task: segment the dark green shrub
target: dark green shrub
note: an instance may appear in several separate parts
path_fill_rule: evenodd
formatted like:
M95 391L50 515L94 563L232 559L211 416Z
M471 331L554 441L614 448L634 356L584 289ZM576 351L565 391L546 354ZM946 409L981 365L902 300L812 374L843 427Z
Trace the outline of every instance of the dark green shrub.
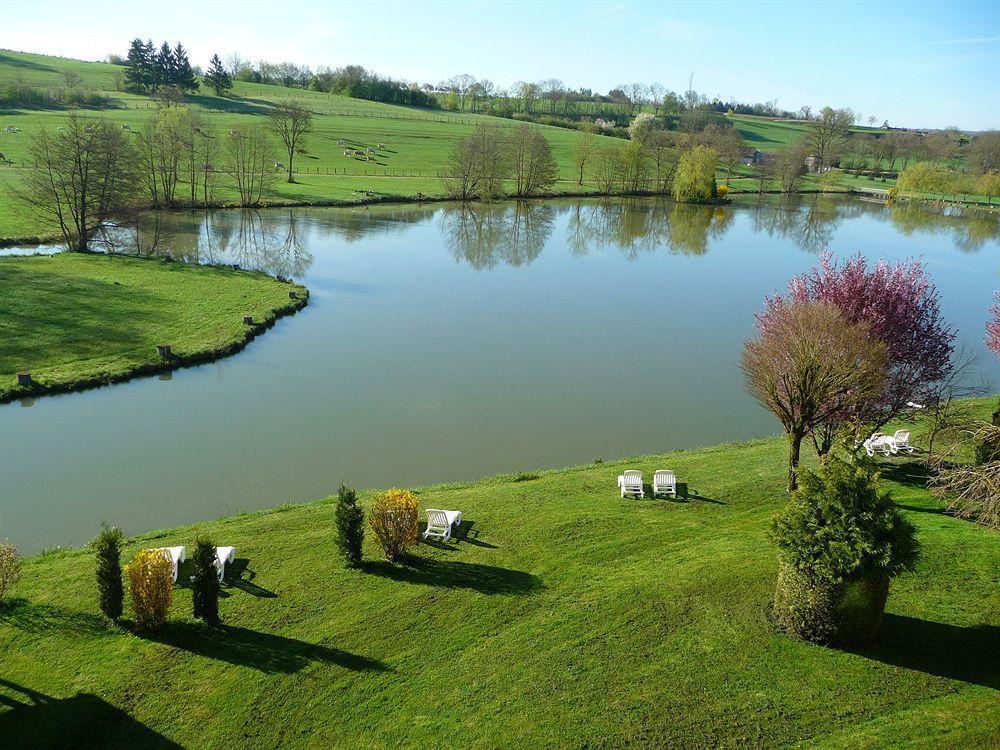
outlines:
M357 495L354 489L342 484L338 491L336 511L337 545L348 566L358 566L362 559L362 547L364 536L364 513L357 501Z
M774 604L775 619L781 628L793 635L815 642L860 643L872 637L880 624L888 592L889 580L901 571L913 568L918 553L913 526L901 517L893 505L889 493L879 491L878 476L870 462L850 456L829 455L816 471L800 470L800 484L786 508L773 521L771 535L779 550L780 566Z
M209 626L215 626L219 621L218 604L220 588L217 569L215 565L216 559L215 545L212 541L199 538L196 543L193 559L194 573L192 579L193 592L192 597L194 616L201 619Z
M116 622L120 619L123 611L124 590L121 563L121 554L124 543L124 534L120 528L108 525L105 521L93 543L96 556L96 577L99 594L100 609L105 616Z

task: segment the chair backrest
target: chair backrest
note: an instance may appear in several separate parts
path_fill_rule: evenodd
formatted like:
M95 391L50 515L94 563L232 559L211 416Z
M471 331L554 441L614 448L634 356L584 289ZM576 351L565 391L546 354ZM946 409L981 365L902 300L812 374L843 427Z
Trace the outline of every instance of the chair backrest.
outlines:
M429 509L426 511L427 517L427 523L428 527L437 528L442 528L448 526L447 517L443 510Z
M671 470L658 470L655 472L654 479L659 483L671 483L675 481L675 473Z
M642 476L641 471L635 470L626 470L623 475L625 485L639 485L642 481Z
M893 437L895 441L900 442L908 442L910 437L911 431L906 429L896 431Z

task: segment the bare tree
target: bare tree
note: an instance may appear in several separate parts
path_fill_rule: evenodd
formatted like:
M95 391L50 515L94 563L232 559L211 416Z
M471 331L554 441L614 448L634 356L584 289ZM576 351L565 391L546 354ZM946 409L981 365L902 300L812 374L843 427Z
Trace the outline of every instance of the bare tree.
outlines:
M287 151L288 155L287 172L287 182L293 183L293 160L296 150L301 148L301 141L312 129L312 113L307 109L293 103L276 104L269 117L271 130L278 135Z
M137 157L127 132L109 121L81 117L72 112L60 130L53 134L42 128L29 148L29 153L37 167L25 172L21 186L12 190L14 197L45 224L57 227L68 250L89 251L91 238L107 220L126 212L135 201L138 183Z
M273 159L272 147L265 130L260 126L242 126L231 131L228 140L228 170L233 178L243 206L259 205L264 190L273 178L273 171L267 167Z
M653 166L654 184L654 191L658 193L669 193L680 155L673 141L671 134L662 130L656 130L649 134L643 144Z
M850 128L854 123L854 113L849 109L835 109L825 106L813 124L808 137L808 143L820 162L820 167L829 166L835 159L848 136Z
M583 184L586 165L598 147L598 140L596 134L588 130L584 130L578 135L574 151L574 158L575 164L578 170L578 186Z
M789 439L788 491L795 490L802 442L808 434L846 404L854 404L875 396L881 391L886 360L886 347L871 336L866 326L846 324L836 306L819 302L784 302L777 316L768 316L765 326L758 320L759 336L745 344L741 364L746 380L746 388L758 401L772 412L785 429Z
M502 197L505 180L508 176L509 168L505 145L499 128L482 123L475 128L472 134L458 141L452 149L445 170L445 184L451 196L462 200L475 198L492 199Z
M558 168L547 140L539 129L525 123L513 129L507 145L511 174L515 187L514 195L518 197L526 197L546 190L554 184L558 175Z

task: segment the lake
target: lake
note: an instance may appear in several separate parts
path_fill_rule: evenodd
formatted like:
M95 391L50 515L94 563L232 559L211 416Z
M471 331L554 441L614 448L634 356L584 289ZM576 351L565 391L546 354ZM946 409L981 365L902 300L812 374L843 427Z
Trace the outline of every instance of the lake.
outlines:
M236 263L301 280L311 291L310 305L254 341L244 352L221 361L86 392L24 400L0 408L0 533L31 553L53 545L81 545L93 537L102 518L135 532L330 495L343 480L360 487L407 486L472 479L499 472L548 468L743 439L779 431L776 421L745 393L737 362L763 298L815 263L823 248L840 257L860 251L871 259L923 258L941 293L942 311L968 350L983 355L975 374L1000 389L1000 370L982 342L991 295L998 286L1000 244L997 220L847 199L806 198L793 201L747 200L723 207L684 206L657 199L584 200L476 205L438 204L347 208L173 213L146 217L137 234L119 237L130 251L165 253L190 261Z

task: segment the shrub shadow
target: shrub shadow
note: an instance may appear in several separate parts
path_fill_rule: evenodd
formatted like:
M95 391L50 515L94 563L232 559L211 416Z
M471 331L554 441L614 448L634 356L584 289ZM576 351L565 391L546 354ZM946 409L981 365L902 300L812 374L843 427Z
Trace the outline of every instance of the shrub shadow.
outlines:
M400 582L441 587L470 589L485 594L522 595L537 592L544 587L537 576L525 572L481 564L444 561L411 557L404 564L394 565L385 561L364 561L361 566L364 572Z
M867 658L891 665L1000 690L1000 627L992 625L973 627L962 627L900 615L885 614L878 642L851 651Z
M355 671L392 671L381 661L323 645L237 627L223 625L215 628L209 628L199 623L168 622L161 630L136 633L148 640L235 665L249 667L268 674L294 673L313 663L336 665Z
M0 704L10 709L0 714L0 743L5 749L24 748L90 748L114 746L144 748L180 748L181 746L141 723L124 711L91 694L79 693L69 698L57 699L0 678Z
M909 461L905 463L884 463L879 466L881 478L908 487L926 488L933 476L932 472L920 462Z
M55 605L34 603L22 598L17 598L0 603L0 624L6 625L32 633L54 632L67 636L92 636L109 634L108 622L98 615L89 612L73 610Z

